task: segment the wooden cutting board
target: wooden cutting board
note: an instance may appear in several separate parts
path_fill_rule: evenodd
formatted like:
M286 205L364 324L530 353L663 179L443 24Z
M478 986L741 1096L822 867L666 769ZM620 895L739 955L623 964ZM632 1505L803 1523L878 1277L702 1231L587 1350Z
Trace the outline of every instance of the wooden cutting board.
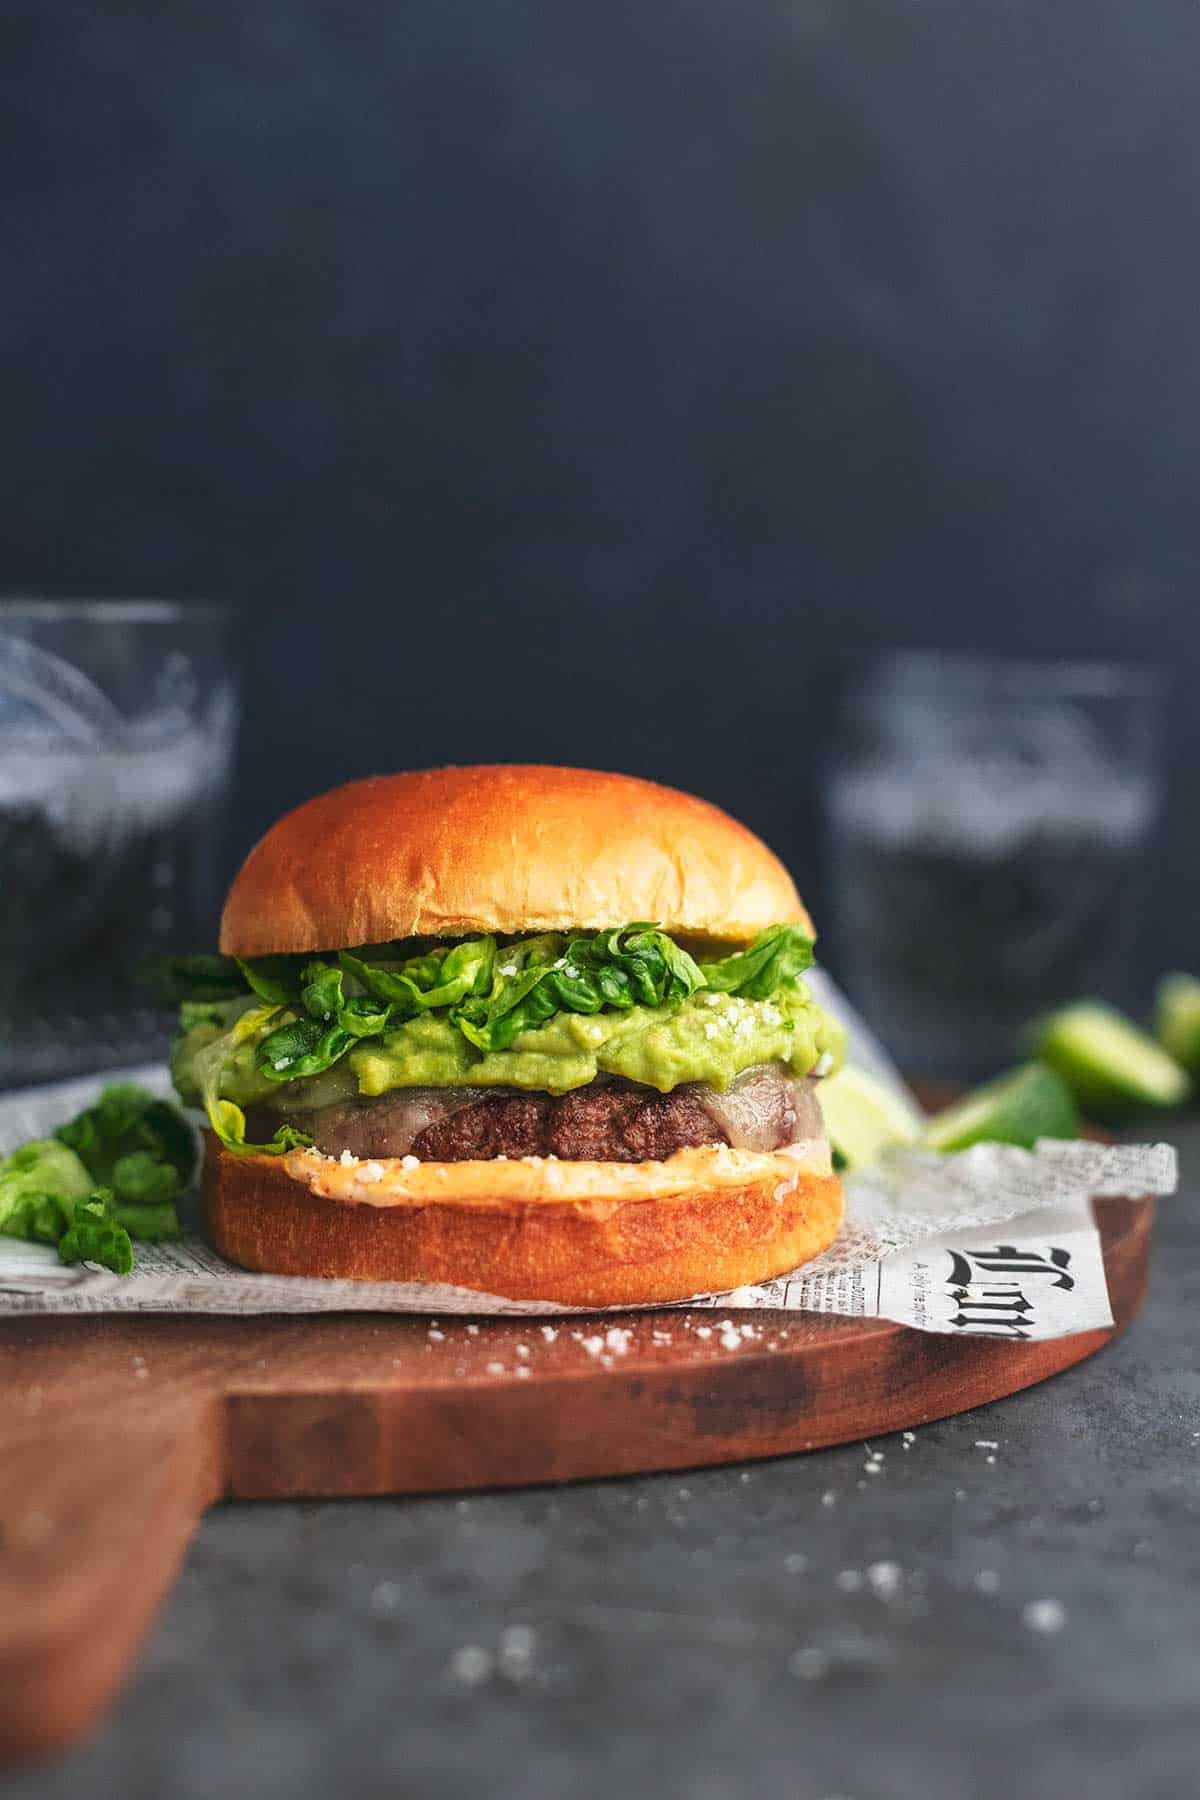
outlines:
M532 1320L459 1321L358 1314L259 1319L129 1316L9 1319L0 1325L0 1754L10 1760L60 1746L90 1725L113 1694L180 1563L203 1511L219 1499L398 1494L561 1481L759 1458L881 1435L969 1409L1039 1382L1094 1353L1133 1318L1145 1291L1152 1205L1112 1199L1098 1203L1115 1329L1041 1343L949 1339L882 1322L804 1315L672 1310L559 1323L553 1338Z

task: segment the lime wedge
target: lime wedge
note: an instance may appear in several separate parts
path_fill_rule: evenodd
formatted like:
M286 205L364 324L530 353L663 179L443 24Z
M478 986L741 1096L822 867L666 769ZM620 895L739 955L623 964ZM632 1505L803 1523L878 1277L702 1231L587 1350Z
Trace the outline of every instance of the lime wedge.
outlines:
M999 1142L1031 1148L1039 1138L1072 1138L1079 1135L1079 1121L1070 1092L1056 1072L1040 1064L1030 1062L974 1090L927 1122L922 1141L929 1148L944 1152L959 1151L979 1142Z
M838 1168L857 1169L875 1162L883 1151L892 1145L917 1141L922 1122L916 1110L892 1088L858 1068L847 1066L818 1082L816 1090Z
M1200 980L1187 974L1173 973L1163 978L1157 990L1155 1016L1155 1032L1161 1046L1194 1076L1200 1077Z
M1149 1036L1113 1008L1097 1000L1075 1003L1048 1016L1033 1029L1033 1051L1062 1077L1085 1113L1096 1119L1115 1122L1142 1109L1176 1107L1187 1098L1192 1088L1184 1068Z

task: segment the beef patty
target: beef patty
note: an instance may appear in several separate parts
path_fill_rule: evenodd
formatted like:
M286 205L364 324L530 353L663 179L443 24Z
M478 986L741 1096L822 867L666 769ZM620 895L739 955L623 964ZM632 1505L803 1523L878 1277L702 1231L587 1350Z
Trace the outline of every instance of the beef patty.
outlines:
M490 1096L425 1129L414 1143L414 1153L424 1160L443 1161L553 1155L563 1160L661 1161L679 1149L727 1141L693 1090L683 1087L666 1094L643 1088L591 1085L557 1097L541 1094Z
M291 1117L327 1155L347 1151L361 1158L414 1155L426 1162L551 1155L567 1161L662 1161L683 1148L725 1144L753 1150L770 1150L824 1133L813 1081L795 1079L781 1064L764 1064L746 1071L722 1094L702 1083L686 1083L666 1094L630 1081L599 1081L560 1096L509 1089L399 1089L374 1099L342 1102ZM270 1134L279 1118L264 1111L248 1119L248 1128Z

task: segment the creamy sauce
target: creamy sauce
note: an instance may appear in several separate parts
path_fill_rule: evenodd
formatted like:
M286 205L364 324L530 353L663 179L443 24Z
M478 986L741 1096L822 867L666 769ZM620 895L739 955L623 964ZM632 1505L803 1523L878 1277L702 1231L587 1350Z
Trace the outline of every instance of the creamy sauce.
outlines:
M681 1150L663 1161L634 1164L617 1162L576 1162L537 1157L422 1164L413 1158L337 1159L309 1150L290 1151L281 1161L288 1175L324 1198L383 1207L448 1201L454 1204L503 1207L523 1202L553 1202L618 1205L631 1201L665 1198L697 1187L744 1186L775 1179L782 1186L778 1198L795 1187L800 1174L827 1176L832 1172L828 1142L812 1138L773 1152L738 1151L724 1146Z

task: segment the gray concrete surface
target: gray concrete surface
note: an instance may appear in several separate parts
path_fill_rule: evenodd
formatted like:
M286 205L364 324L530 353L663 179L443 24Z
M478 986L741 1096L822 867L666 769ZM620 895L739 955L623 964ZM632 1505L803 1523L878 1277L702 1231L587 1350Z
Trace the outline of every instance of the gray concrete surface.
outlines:
M920 1431L910 1448L883 1438L883 1472L866 1476L862 1447L714 1471L448 1500L225 1506L207 1519L138 1671L107 1727L86 1749L10 1781L11 1800L74 1800L94 1796L320 1800L337 1795L603 1800L643 1794L692 1800L1014 1800L1179 1800L1200 1793L1200 1482L1200 1269L1196 1257L1200 1125L1183 1129L1184 1192L1163 1207L1150 1306L1123 1343L1035 1391Z

